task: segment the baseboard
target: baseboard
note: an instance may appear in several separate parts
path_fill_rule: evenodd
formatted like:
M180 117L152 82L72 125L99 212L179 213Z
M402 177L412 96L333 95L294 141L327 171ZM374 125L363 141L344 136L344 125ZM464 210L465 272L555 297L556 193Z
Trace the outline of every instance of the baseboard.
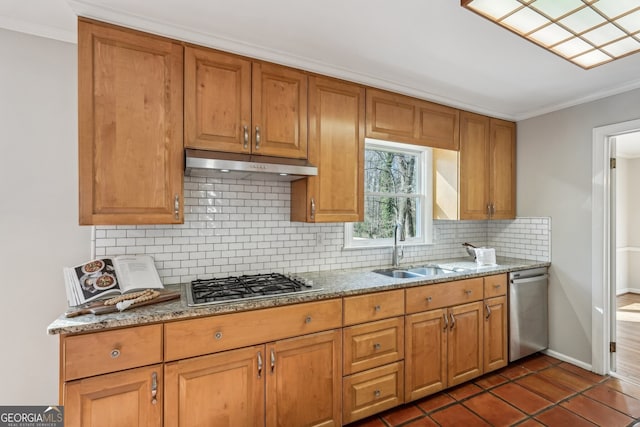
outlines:
M574 365L589 371L593 373L592 365L578 360L574 358L565 355L549 349L547 349L542 351L542 353L550 356L560 360Z
M636 288L621 288L623 289L617 289L616 291L616 295L618 296L627 293L640 294L640 289Z

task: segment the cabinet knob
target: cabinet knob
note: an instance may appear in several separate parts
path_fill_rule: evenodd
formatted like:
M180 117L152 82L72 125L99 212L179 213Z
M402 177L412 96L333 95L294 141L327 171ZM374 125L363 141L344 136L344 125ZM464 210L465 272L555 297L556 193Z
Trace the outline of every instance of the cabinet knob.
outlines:
M468 289L464 291L466 295L471 295L472 291L473 290Z
M381 393L381 391L377 389L374 392L374 396L376 397L380 397Z
M432 301L432 297L430 296L429 295L426 299L427 303L433 302Z
M312 319L312 317L311 316L307 316L305 319L305 323L307 324L311 323Z
M222 339L223 335L222 332L219 331L215 333L215 336L214 334L216 340L218 340Z
M117 349L113 349L110 354L111 358L118 358L120 356L121 352L120 350L116 348Z
M496 289L498 289L502 286L499 284L495 284L492 286Z
M381 344L379 343L374 343L373 348L374 346L374 350L378 350L381 349Z
M381 310L381 306L379 305L375 305L374 307L374 311L377 312L379 312Z

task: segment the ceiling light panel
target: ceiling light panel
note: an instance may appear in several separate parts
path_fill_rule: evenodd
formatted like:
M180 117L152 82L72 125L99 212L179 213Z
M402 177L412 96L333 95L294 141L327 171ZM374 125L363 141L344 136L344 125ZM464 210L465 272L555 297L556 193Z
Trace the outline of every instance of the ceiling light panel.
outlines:
M461 5L560 56L586 69L591 68L640 51L640 0L461 0Z

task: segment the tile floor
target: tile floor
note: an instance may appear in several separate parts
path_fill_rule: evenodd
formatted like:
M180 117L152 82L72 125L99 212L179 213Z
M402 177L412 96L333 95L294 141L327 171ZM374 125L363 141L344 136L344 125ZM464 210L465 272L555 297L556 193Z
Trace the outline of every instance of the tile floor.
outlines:
M526 427L539 426L562 427L600 426L613 427L640 427L640 386L606 376L600 376L543 354L537 354L516 362L503 369L456 387L349 425L351 427L384 427L457 426L464 427L487 426L519 426Z

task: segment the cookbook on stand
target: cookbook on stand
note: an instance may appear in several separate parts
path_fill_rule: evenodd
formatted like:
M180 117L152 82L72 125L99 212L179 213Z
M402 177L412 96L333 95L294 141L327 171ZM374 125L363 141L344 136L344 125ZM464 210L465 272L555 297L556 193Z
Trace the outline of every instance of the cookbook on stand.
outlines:
M64 273L66 293L69 306L76 306L88 302L146 289L164 289L152 257L147 255L121 255L119 256L96 259L74 267L64 267Z

